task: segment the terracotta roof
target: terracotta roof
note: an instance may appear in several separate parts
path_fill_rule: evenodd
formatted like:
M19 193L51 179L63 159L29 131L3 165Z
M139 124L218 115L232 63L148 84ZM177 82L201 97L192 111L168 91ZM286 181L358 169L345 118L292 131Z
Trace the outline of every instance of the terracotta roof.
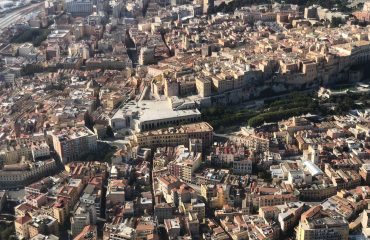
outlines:
M26 214L26 215L22 217L18 217L15 221L17 223L23 225L28 222L32 220L32 217L30 215Z

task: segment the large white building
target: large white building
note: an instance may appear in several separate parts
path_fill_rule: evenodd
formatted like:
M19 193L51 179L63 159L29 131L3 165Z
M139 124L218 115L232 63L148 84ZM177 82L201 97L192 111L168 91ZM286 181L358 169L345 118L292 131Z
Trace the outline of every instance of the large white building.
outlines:
M129 129L137 131L144 131L153 129L158 128L162 128L169 125L178 125L182 123L190 123L200 121L201 117L200 111L196 109L183 109L173 108L171 102L166 100L142 100L137 102L133 101L129 102L119 109L110 119L110 125L113 129L117 130L124 129Z

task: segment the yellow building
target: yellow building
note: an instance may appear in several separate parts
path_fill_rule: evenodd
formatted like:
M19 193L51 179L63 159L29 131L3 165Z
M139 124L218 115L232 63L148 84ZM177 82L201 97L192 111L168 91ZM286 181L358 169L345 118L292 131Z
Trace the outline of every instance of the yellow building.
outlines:
M22 158L23 157L25 157L26 160L28 160L32 158L31 149L27 144L18 144L14 146L8 146L2 149L0 149L0 158L4 160L4 164L15 164L19 162Z
M199 95L199 96L203 97L207 97L211 95L212 84L211 80L210 80L206 78L197 78L196 81L196 88Z
M198 139L202 139L204 146L208 146L212 143L213 137L213 129L207 122L201 122L197 123L182 125L178 127L174 127L137 133L135 135L135 140L137 144L141 147L147 147L154 148L162 146L175 146L182 145L189 146L189 139L194 138Z
M329 240L347 240L349 235L349 225L347 221L343 217L339 215L335 215L331 212L323 210L321 205L313 207L304 213L302 214L300 223L297 230L297 240L320 240L324 239Z
M166 79L165 78L164 91L165 96L169 97L174 96L179 96L179 84L176 80Z
M216 90L218 94L228 91L232 90L234 87L234 78L231 76L218 75L216 76L212 76L212 81L214 89Z
M205 204L201 202L197 202L187 203L180 202L179 208L180 212L185 213L183 214L187 215L190 213L195 213L197 216L199 221L202 222L204 221L205 217Z
M175 160L169 163L167 167L170 173L171 174L177 177L186 182L192 182L193 175L196 170L200 167L202 160L202 155L201 153L193 154L188 154L185 158L180 156ZM183 151L183 156L185 156Z
M32 238L38 235L39 234L52 234L56 236L59 236L59 227L58 223L56 219L50 216L46 215L39 215L35 217L28 223L29 237Z
M115 109L116 105L117 107L118 105L122 100L123 99L115 96L113 96L111 97L108 99L107 99L106 103L107 109L111 110Z
M29 230L28 223L32 221L32 217L29 215L27 214L23 216L17 218L14 223L15 223L15 228L16 234L19 239L29 239Z
M59 201L53 205L53 217L57 220L59 224L63 225L68 216L69 211L68 204L63 202L64 201Z
M202 184L201 187L201 196L205 198L211 208L221 209L224 205L228 203L228 196L225 192L224 187L223 189L222 185L217 185L216 187L213 185L206 185Z

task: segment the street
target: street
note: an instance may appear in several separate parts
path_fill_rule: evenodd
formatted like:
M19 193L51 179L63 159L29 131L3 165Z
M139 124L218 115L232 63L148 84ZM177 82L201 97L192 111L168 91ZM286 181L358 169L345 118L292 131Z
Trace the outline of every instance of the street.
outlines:
M12 12L6 14L4 17L0 18L0 32L4 29L8 27L12 24L16 23L18 21L27 14L32 12L35 10L40 8L44 3L43 2L41 3L32 4L26 7L18 9Z

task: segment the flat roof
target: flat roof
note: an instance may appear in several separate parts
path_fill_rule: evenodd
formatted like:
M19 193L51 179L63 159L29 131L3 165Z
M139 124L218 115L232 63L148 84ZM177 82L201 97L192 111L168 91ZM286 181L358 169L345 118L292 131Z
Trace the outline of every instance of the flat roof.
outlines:
M126 104L117 111L111 119L116 119L121 118L126 115L130 115L136 112L138 113L137 119L141 122L147 122L160 120L177 118L195 115L200 116L201 114L198 109L174 110L168 100L142 100L137 102L131 101Z
M66 141L68 140L80 138L81 137L92 136L96 135L91 130L84 126L82 127L68 127L57 130L53 132L53 135L58 137L59 139L59 141Z
M198 123L186 124L175 127L164 128L155 130L151 130L139 133L135 133L137 137L144 137L150 135L157 135L170 134L187 133L208 132L213 130L212 126L210 125L206 122L200 122Z

